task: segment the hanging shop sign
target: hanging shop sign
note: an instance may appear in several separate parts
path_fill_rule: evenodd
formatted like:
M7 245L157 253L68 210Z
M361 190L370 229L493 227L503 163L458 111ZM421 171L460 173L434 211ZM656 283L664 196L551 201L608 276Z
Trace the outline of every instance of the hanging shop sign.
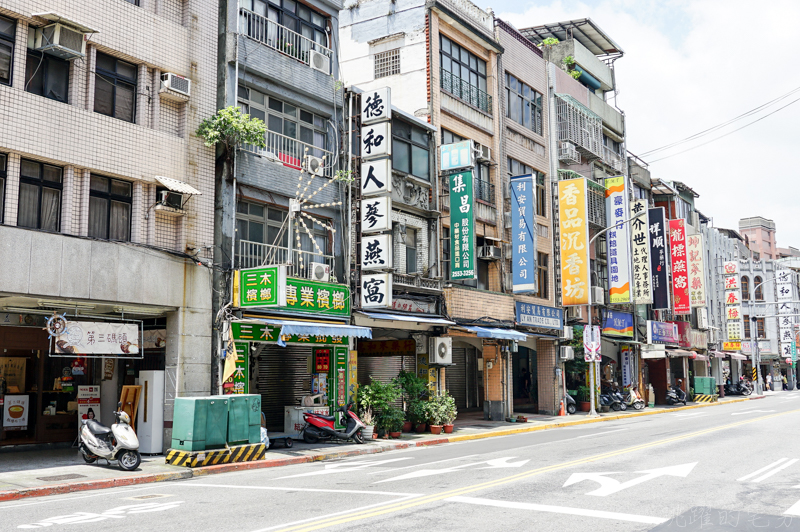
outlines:
M669 220L669 239L671 260L672 278L673 313L677 315L685 315L690 314L691 310L689 296L689 284L686 245L685 220L681 219Z
M742 349L742 342L740 341L727 341L723 342L723 350L726 351L741 351Z
M378 274L361 275L361 308L373 308L392 307L392 273L380 273Z
M653 304L650 252L649 230L649 220L646 200L638 199L631 202L631 216L636 217L631 220L631 240L633 304L643 304Z
M279 338L281 327L266 324L233 322L231 325L231 332L233 340L238 341L261 342L277 342ZM318 345L339 344L348 344L348 337L324 335L284 335L283 338L286 344Z
M417 345L415 340L411 339L405 340L366 341L359 340L358 345L358 349L360 356L373 356L396 355L415 356Z
M793 363L796 359L795 336L796 338L795 326L796 318L793 312L781 311L781 306L789 307L794 296L793 279L792 272L789 270L782 269L776 271L775 280L779 311L778 321L779 329L779 350L780 356L789 359Z
M704 262L703 257L703 237L699 235L686 236L687 262L689 273L690 305L693 309L706 306Z
M677 345L679 342L679 337L677 325L671 323L647 320L647 344L664 344Z
M392 115L391 102L391 87L384 87L373 90L365 91L361 96L361 123L364 125L384 121L391 120Z
M287 310L344 317L350 317L350 290L346 285L288 277L286 288L286 306L280 308Z
M602 313L603 322L602 333L605 335L633 338L633 314L604 309Z
M585 326L583 332L584 358L585 362L601 361L601 344L602 346L600 326Z
M389 157L392 153L392 133L391 122L387 121L361 126L361 155L363 160L375 158Z
M8 313L0 312L0 325L27 327L37 327L41 328L44 327L47 320L46 316L39 315Z
M689 333L690 343L690 348L708 349L708 336L707 332L693 329L690 329Z
M5 395L3 406L3 429L7 431L16 430L24 430L27 428L29 416L29 395Z
M767 339L762 339L757 342L758 345L759 355L774 355L776 354L773 349L771 340ZM749 340L745 340L740 343L740 349L743 353L748 354L752 354L754 341Z
M677 326L678 336L678 346L683 347L690 348L691 346L690 334L691 328L691 323L684 321L674 321L670 322Z
M724 278L723 287L725 291L725 317L726 315L725 327L727 338L730 342L738 342L744 339L743 332L743 319L741 305L741 298L739 268L738 262L734 261L723 262L723 270Z
M392 204L390 196L380 196L360 200L361 214L361 230L364 234L381 232L391 230L392 226L391 216Z
M559 330L563 329L563 309L556 308L540 305L520 302L516 302L516 320L518 324L528 326Z
M741 291L738 289L725 290L725 305L741 305Z
M605 178L605 199L607 227L614 227L607 231L608 268L609 300L611 304L629 303L631 299L630 251L629 247L631 242L628 210L628 190L626 180L624 176Z
M471 170L459 173L451 174L449 179L451 250L450 275L452 280L468 280L477 278L477 271L475 263L475 246L474 219L473 174Z
M653 309L670 309L670 292L668 280L667 255L667 244L665 211L663 207L648 209L651 275L653 298Z
M393 268L393 259L392 238L392 234L380 234L376 235L363 235L361 242L361 271L367 270L384 269Z
M622 378L622 384L625 389L631 387L633 381L634 369L634 352L632 346L625 345L620 346Z
M456 143L441 145L440 150L441 171L456 170L464 168L472 168L474 165L474 150L472 146L472 140L468 140Z
M536 266L536 250L537 242L535 230L535 211L536 205L535 198L536 192L533 176L529 174L510 178L510 183L512 219L512 252L513 257L512 270L513 293L528 293L537 291Z
M589 238L587 220L587 180L583 179L562 180L558 183L559 220L562 275L561 280L562 306L570 306L585 305L589 303L590 285L590 275Z
M286 289L287 283L286 266L282 265L270 266L237 270L234 277L234 293L239 295L235 299L235 305L241 308L272 307L286 306Z
M235 348L234 353L228 353L226 358L223 386L223 395L241 394L245 394L249 393L249 361L248 352L249 344L245 342L234 342Z
M428 301L414 300L405 298L395 297L392 303L392 309L414 313L425 313L432 314L436 313L436 303L432 301Z
M140 347L140 326L136 324L122 323L88 322L69 321L64 332L54 338L54 346L51 356L72 357L76 355L94 355L128 357L143 357L143 351Z
M742 324L741 320L728 320L726 323L727 338L730 340L743 340Z
M363 197L392 193L391 164L391 158L377 160L370 160L361 164L361 172L360 176L361 182L361 192Z

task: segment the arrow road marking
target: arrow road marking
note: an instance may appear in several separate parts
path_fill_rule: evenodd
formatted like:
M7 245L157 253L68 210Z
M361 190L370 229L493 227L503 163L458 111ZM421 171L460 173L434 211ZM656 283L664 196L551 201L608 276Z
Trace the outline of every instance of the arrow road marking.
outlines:
M800 501L796 503L785 512L784 511L784 515L789 515L800 516ZM800 488L800 485L795 485L797 486L792 486L795 488Z
M397 468L389 470L383 470L367 473L367 475L374 475L379 474L392 473L396 471L410 468L426 466L434 464L469 458L478 455L469 455L456 457L437 461L429 462L422 464L418 464Z
M400 476L382 480L374 483L379 483L404 480L436 475L454 472L467 467L474 467L483 464L488 464L489 466L480 469L494 469L503 468L520 467L531 460L523 460L516 462L508 462L516 457L503 458L495 459L484 462L462 464L457 466L441 469L423 469L405 474Z
M490 460L486 462L490 467L485 467L480 469L506 468L513 467L520 467L530 461L529 459L524 460L516 462L508 462L516 457L510 457L508 458L502 458L498 459Z
M394 462L412 459L412 457L406 457L380 461L363 461L345 462L326 464L324 469L307 473L300 474L281 477L274 479L276 480L311 476L324 475L336 473L355 471L365 469L372 466L378 466Z
M586 494L588 495L599 496L606 496L662 476L666 476L687 477L698 462L641 471L635 473L645 473L641 476L623 483L615 479L604 476L607 475L619 474L614 472L598 473L576 473L570 476L563 486L564 487L586 480L591 480L601 484L600 488Z
M788 458L782 458L777 461L762 468L754 472L737 479L740 482L745 481L762 473L766 472L765 474L752 480L752 482L760 482L799 461L798 459L789 460Z
M738 415L742 415L756 413L768 413L775 412L775 410L748 410L750 411L735 412L731 414L733 416Z
M701 412L690 412L686 413L681 413L673 414L674 417L683 417L698 416L702 416L707 415L707 413Z
M619 429L600 432L592 434L587 435L579 436L573 439L575 439L586 438L600 436L608 434L626 430L628 430L624 428Z

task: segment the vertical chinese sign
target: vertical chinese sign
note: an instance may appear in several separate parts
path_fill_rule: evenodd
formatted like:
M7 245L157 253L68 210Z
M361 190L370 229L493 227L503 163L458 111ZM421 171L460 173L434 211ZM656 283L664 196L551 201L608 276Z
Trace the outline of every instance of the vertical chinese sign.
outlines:
M513 262L512 266L513 282L513 293L535 292L537 288L536 269L536 246L537 242L535 231L535 186L532 175L525 175L510 178L512 218L512 248Z
M666 309L670 308L667 262L667 244L665 211L663 207L648 209L650 249L650 257L653 303L653 309Z
M669 220L669 234L671 261L672 267L673 309L674 314L679 315L688 315L691 311L689 297L689 285L686 246L685 223L683 219Z
M449 175L451 250L450 275L452 280L476 279L477 271L475 265L475 245L473 199L473 171L466 171Z
M779 339L780 347L780 356L784 359L790 359L794 365L796 357L796 346L792 346L795 340L795 316L791 316L791 302L793 298L793 275L791 270L780 269L776 273L776 286L778 305Z
M248 348L249 344L245 342L234 342L235 349L234 353L228 352L225 363L223 378L223 394L245 394L249 393L249 379Z
M628 191L624 176L605 178L605 199L607 227L614 227L607 232L609 301L612 304L629 303L631 299L629 245L630 239L628 222Z
M728 342L724 344L730 347L740 346L743 338L742 329L741 297L739 271L739 267L738 262L733 261L723 263L725 299L726 329Z
M686 236L687 262L689 273L690 305L692 308L705 307L706 303L704 280L703 237L700 235Z
M650 241L648 237L649 231L649 220L646 201L638 198L631 203L631 241L632 263L633 270L632 275L633 304L653 304L653 299L651 285Z
M589 236L587 221L587 183L585 179L576 179L558 181L559 228L560 237L561 267L562 271L561 280L562 306L589 305L590 279Z

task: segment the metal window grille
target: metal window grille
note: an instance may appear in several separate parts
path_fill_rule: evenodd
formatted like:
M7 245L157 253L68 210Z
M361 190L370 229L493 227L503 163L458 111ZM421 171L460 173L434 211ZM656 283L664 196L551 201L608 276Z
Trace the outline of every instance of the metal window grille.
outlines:
M556 94L558 137L559 141L567 141L573 143L581 154L588 160L600 159L603 155L602 130L602 119L588 108L570 96L563 94Z
M399 48L377 53L374 55L374 77L376 79L393 75L400 73L400 61Z

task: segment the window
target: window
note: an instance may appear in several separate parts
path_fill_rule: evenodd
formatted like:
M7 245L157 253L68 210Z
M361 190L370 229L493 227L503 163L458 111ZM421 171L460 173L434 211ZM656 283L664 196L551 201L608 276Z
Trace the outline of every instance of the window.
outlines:
M123 0L125 1L132 4L136 6L139 6L139 0Z
M90 180L89 217L89 236L100 239L109 240L130 241L132 197L132 183L100 176L92 174Z
M476 199L495 205L495 190L494 186L491 182L489 172L489 165L484 163L476 163L476 164L473 170L474 174L474 195Z
M536 179L536 214L540 216L547 217L547 202L545 182L545 175L527 165L509 157L507 161L507 169L509 178L522 175L533 174Z
M392 149L392 165L395 170L429 181L429 153L428 134L425 129L399 120L392 120L392 129L393 142Z
M376 79L393 75L400 74L400 51L399 48L377 53L374 56L374 77Z
M746 276L741 276L741 286L742 298L745 302L750 300L750 295L749 278Z
M60 231L60 221L62 182L62 169L58 167L24 159L21 161L20 176L18 226L55 232Z
M765 319L763 318L756 318L756 326L757 334L758 338L765 338Z
M67 104L69 79L69 62L51 55L28 49L26 68L26 80L25 91Z
M0 83L10 85L11 83L13 68L13 57L16 28L15 21L4 17L0 17Z
M690 221L690 214L692 209L689 203L681 198L676 198L675 205L676 219L682 219Z
M748 339L751 338L750 333L750 327L751 323L749 315L745 315L743 316L744 326L744 338Z
M0 223L3 223L3 217L5 209L5 184L7 176L7 155L3 154L0 154Z
M461 142L468 139L445 129L441 129L442 143L443 145L456 143Z
M417 265L417 230L406 226L405 242L406 250L406 273L408 274L417 273L418 270Z
M753 281L754 283L754 299L757 301L764 301L763 292L763 288L762 279L760 276L756 276Z
M273 23L279 25L305 37L311 41L327 48L327 17L294 0L242 0L240 6L268 19ZM282 31L270 23L267 27L268 33L267 37L269 45L276 46L285 46L294 40L292 35ZM248 30L248 35L254 37L258 34L263 33L263 27L254 20ZM288 55L293 55L290 51Z
M441 85L442 89L471 105L487 113L491 113L491 99L487 92L487 71L486 62L452 41L444 35L440 35L440 41Z
M450 280L450 238L449 234L451 230L447 229L448 237L442 240L442 259L441 266L442 270L440 273L441 277L445 280Z
M549 285L548 277L549 265L548 261L549 257L546 253L537 252L537 292L533 295L543 299L547 299L549 293L548 291Z
M519 124L531 129L536 133L541 135L543 127L542 100L542 95L509 73L506 73L506 82L507 116Z
M633 192L634 198L639 199L646 200L648 199L646 190L634 184L633 188Z
M489 279L489 261L483 260L477 260L477 288L481 290L490 290Z
M96 57L95 80L94 111L105 115L110 116L129 122L134 122L135 110L135 97L137 78L137 66L98 52Z

